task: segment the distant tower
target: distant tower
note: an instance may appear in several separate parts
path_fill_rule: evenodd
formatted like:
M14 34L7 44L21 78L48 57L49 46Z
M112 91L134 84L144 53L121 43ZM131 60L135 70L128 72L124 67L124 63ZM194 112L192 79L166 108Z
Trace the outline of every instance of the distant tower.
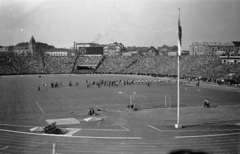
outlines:
M32 55L36 54L36 47L37 45L33 36L32 36L29 43L29 50L31 54Z

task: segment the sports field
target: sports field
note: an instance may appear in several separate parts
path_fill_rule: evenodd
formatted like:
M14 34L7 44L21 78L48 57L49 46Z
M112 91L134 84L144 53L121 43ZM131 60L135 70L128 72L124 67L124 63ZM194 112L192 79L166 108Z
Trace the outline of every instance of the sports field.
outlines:
M0 143L0 153L52 153L52 143L57 143L56 153L66 154L72 153L170 153L175 150L179 150L183 149L197 152L214 153L240 153L240 114L239 102L240 96L239 89L234 87L227 87L210 84L200 84L199 88L192 84L180 85L180 122L184 128L180 129L174 129L177 119L177 86L175 82L168 79L162 84L153 83L149 87L145 84L139 84L112 86L102 86L99 88L95 85L87 87L86 80L90 81L109 80L154 80L159 78L135 76L99 75L21 75L17 76L1 76L0 81L1 90L0 95L0 132L1 136ZM29 131L35 128L45 126L53 122L57 122L57 127L74 130L72 134L58 135L53 134L47 135L37 131ZM126 107L129 103L131 94L137 111L127 111ZM211 108L203 108L204 97L210 99ZM97 111L97 115L91 116L87 115L89 107ZM51 88L50 83L62 82L62 86ZM43 87L42 83L48 83L48 88ZM68 86L70 80L74 86ZM79 82L79 88L76 87L76 82ZM40 85L40 91L38 91L38 85Z

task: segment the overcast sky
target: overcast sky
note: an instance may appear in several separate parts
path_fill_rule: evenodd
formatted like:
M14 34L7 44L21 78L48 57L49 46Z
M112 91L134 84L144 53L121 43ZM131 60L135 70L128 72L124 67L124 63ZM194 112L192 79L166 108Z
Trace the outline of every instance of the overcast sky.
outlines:
M93 42L102 44L106 44L116 42L122 43L126 46L151 46L158 47L164 45L177 45L177 39L178 8L181 8L181 23L183 31L182 40L184 50L188 50L190 43L204 41L221 42L240 41L240 0L146 0L0 0L0 45L15 45L20 42L28 42L33 34L36 41L50 44L56 47L64 47L68 48L72 46L74 41L79 42Z

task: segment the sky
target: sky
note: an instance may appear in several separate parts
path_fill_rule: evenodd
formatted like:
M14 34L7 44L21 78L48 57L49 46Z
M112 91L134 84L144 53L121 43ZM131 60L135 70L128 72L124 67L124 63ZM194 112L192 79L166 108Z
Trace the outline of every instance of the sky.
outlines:
M194 42L221 42L240 41L240 0L0 0L0 45L15 45L21 42L29 42L32 35L37 42L41 42L53 45L58 48L68 48L73 46L74 42L83 43L89 43L109 44L115 42L121 43L125 46L144 46L148 47L153 46L157 48L163 45L177 45L178 39L178 24L179 12L178 8L180 8L180 17L182 29L182 50L189 50L189 46Z

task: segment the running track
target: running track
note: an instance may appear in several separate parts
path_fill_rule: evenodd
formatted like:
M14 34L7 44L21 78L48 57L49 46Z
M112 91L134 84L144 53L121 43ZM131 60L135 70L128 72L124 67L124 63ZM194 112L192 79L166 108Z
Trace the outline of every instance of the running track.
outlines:
M143 154L149 154L153 153L164 154L169 154L172 150L189 149L195 151L209 153L224 154L229 153L233 154L236 153L240 153L240 132L230 133L226 133L224 134L217 132L221 135L197 136L182 137L180 136L174 137L170 137L166 138L165 135L156 140L150 140L142 138L140 139L99 139L79 137L70 137L54 136L30 134L24 134L16 132L10 132L2 130L0 132L0 153L10 154L14 153L23 154L41 154L52 153L52 149L53 143L56 143L56 153L61 154L77 154L82 153L86 154L91 153L114 154L130 153Z

